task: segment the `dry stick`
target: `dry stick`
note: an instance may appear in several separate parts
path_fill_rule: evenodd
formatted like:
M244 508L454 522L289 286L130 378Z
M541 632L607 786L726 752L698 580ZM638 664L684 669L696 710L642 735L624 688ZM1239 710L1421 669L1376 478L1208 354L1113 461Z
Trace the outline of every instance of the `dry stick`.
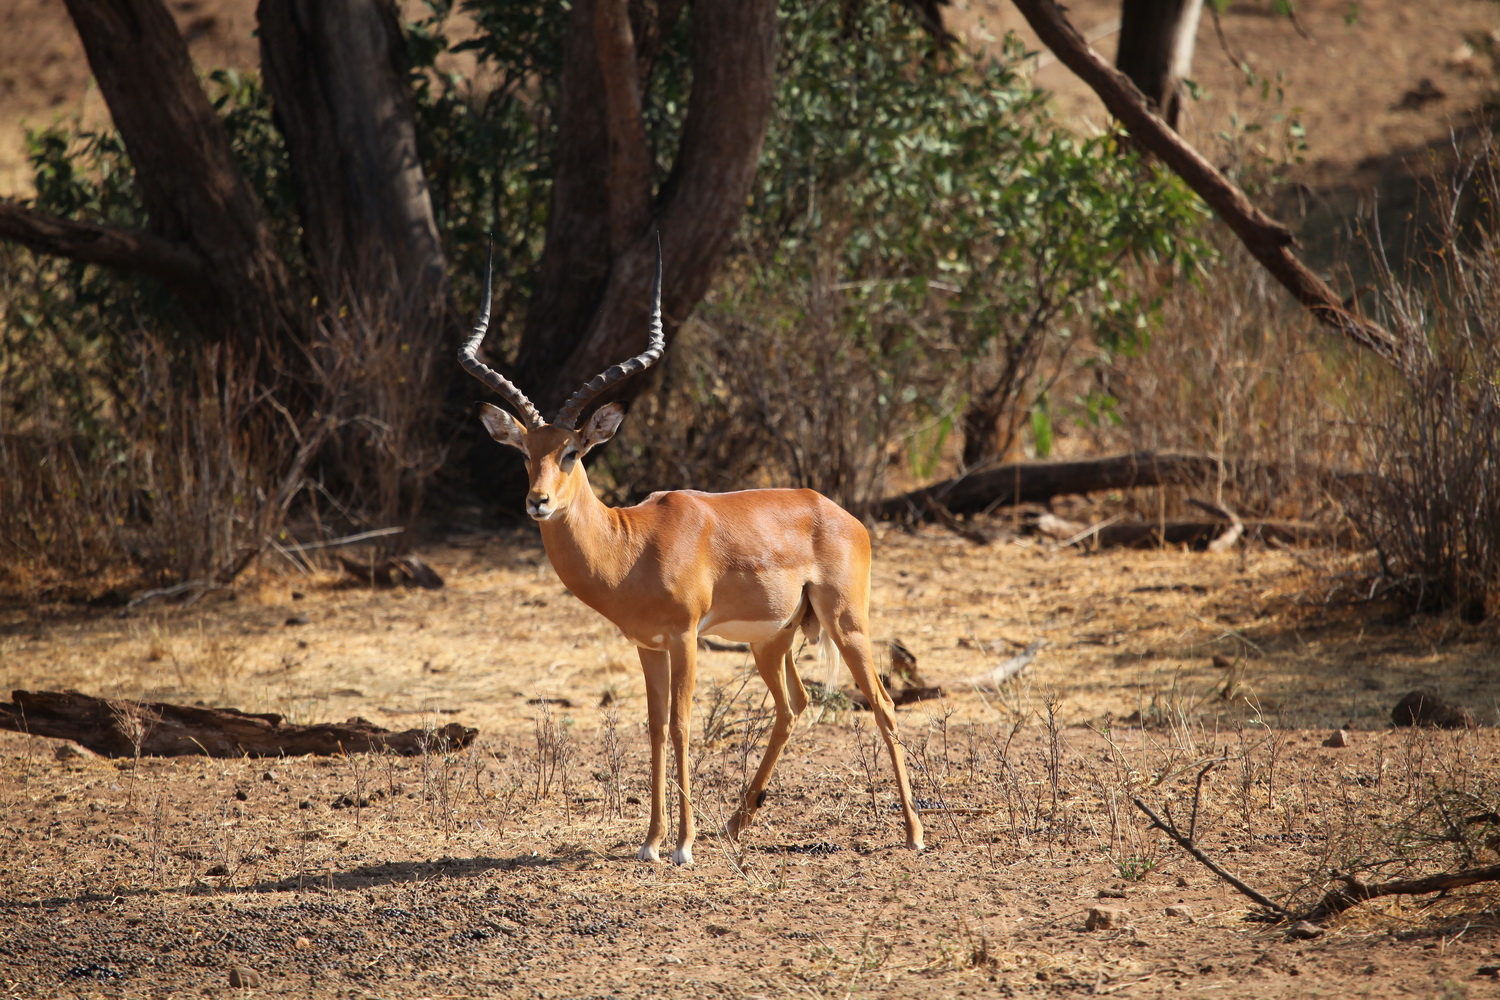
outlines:
M1043 43L1100 97L1112 115L1126 127L1132 138L1186 182L1234 232L1251 254L1321 322L1388 361L1396 361L1399 355L1397 338L1378 324L1351 312L1332 289L1289 250L1296 240L1289 230L1259 210L1243 192L1150 110L1135 84L1095 53L1053 0L1016 0L1016 5Z
M1389 895L1416 895L1449 890L1479 883L1500 881L1500 864L1446 874L1374 884L1363 883L1348 875L1340 876L1345 887L1331 890L1320 901L1300 919L1316 922L1338 914L1363 901Z
M1288 915L1281 906L1221 868L1213 861L1187 837L1178 831L1174 826L1158 817L1139 797L1132 796L1132 802L1151 820L1151 826L1161 830L1197 860L1230 885L1261 906L1269 910L1280 919L1285 920Z

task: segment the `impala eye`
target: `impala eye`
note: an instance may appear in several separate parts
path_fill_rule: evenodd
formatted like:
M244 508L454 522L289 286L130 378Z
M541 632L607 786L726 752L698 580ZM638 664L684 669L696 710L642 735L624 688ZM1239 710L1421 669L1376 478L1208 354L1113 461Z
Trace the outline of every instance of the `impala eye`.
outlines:
M578 457L578 452L574 449L570 447L563 451L560 458L560 462L564 469L570 469Z

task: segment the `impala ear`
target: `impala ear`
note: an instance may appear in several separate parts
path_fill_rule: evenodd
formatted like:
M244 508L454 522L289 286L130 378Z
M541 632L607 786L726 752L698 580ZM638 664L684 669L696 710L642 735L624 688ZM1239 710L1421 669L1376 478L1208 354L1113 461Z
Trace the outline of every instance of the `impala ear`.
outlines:
M479 408L479 415L483 425L492 438L498 442L526 452L526 429L517 418L507 411L487 403L480 403Z
M619 402L613 402L601 407L592 414L587 425L580 433L583 453L587 452L597 445L605 442L612 438L618 429L625 415L625 409Z

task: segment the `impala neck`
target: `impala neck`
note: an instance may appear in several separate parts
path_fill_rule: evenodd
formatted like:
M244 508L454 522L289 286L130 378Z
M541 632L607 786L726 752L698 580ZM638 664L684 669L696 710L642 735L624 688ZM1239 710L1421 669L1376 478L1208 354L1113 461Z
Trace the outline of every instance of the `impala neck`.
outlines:
M539 524L544 546L555 570L566 587L583 599L587 590L601 583L610 588L618 583L610 570L620 564L626 546L626 535L618 512L601 501L593 492L581 463L573 474L578 480L570 501L560 516Z

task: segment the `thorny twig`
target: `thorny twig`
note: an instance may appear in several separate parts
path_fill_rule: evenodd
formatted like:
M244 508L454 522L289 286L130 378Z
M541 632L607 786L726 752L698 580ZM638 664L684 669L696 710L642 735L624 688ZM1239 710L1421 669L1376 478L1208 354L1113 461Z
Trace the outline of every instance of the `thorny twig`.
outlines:
M1132 802L1151 820L1151 826L1164 832L1175 842L1211 871L1244 895L1271 912L1280 920L1286 920L1288 916L1286 909L1220 867L1199 848L1190 837L1183 834L1171 823L1162 819L1138 797L1132 796Z

